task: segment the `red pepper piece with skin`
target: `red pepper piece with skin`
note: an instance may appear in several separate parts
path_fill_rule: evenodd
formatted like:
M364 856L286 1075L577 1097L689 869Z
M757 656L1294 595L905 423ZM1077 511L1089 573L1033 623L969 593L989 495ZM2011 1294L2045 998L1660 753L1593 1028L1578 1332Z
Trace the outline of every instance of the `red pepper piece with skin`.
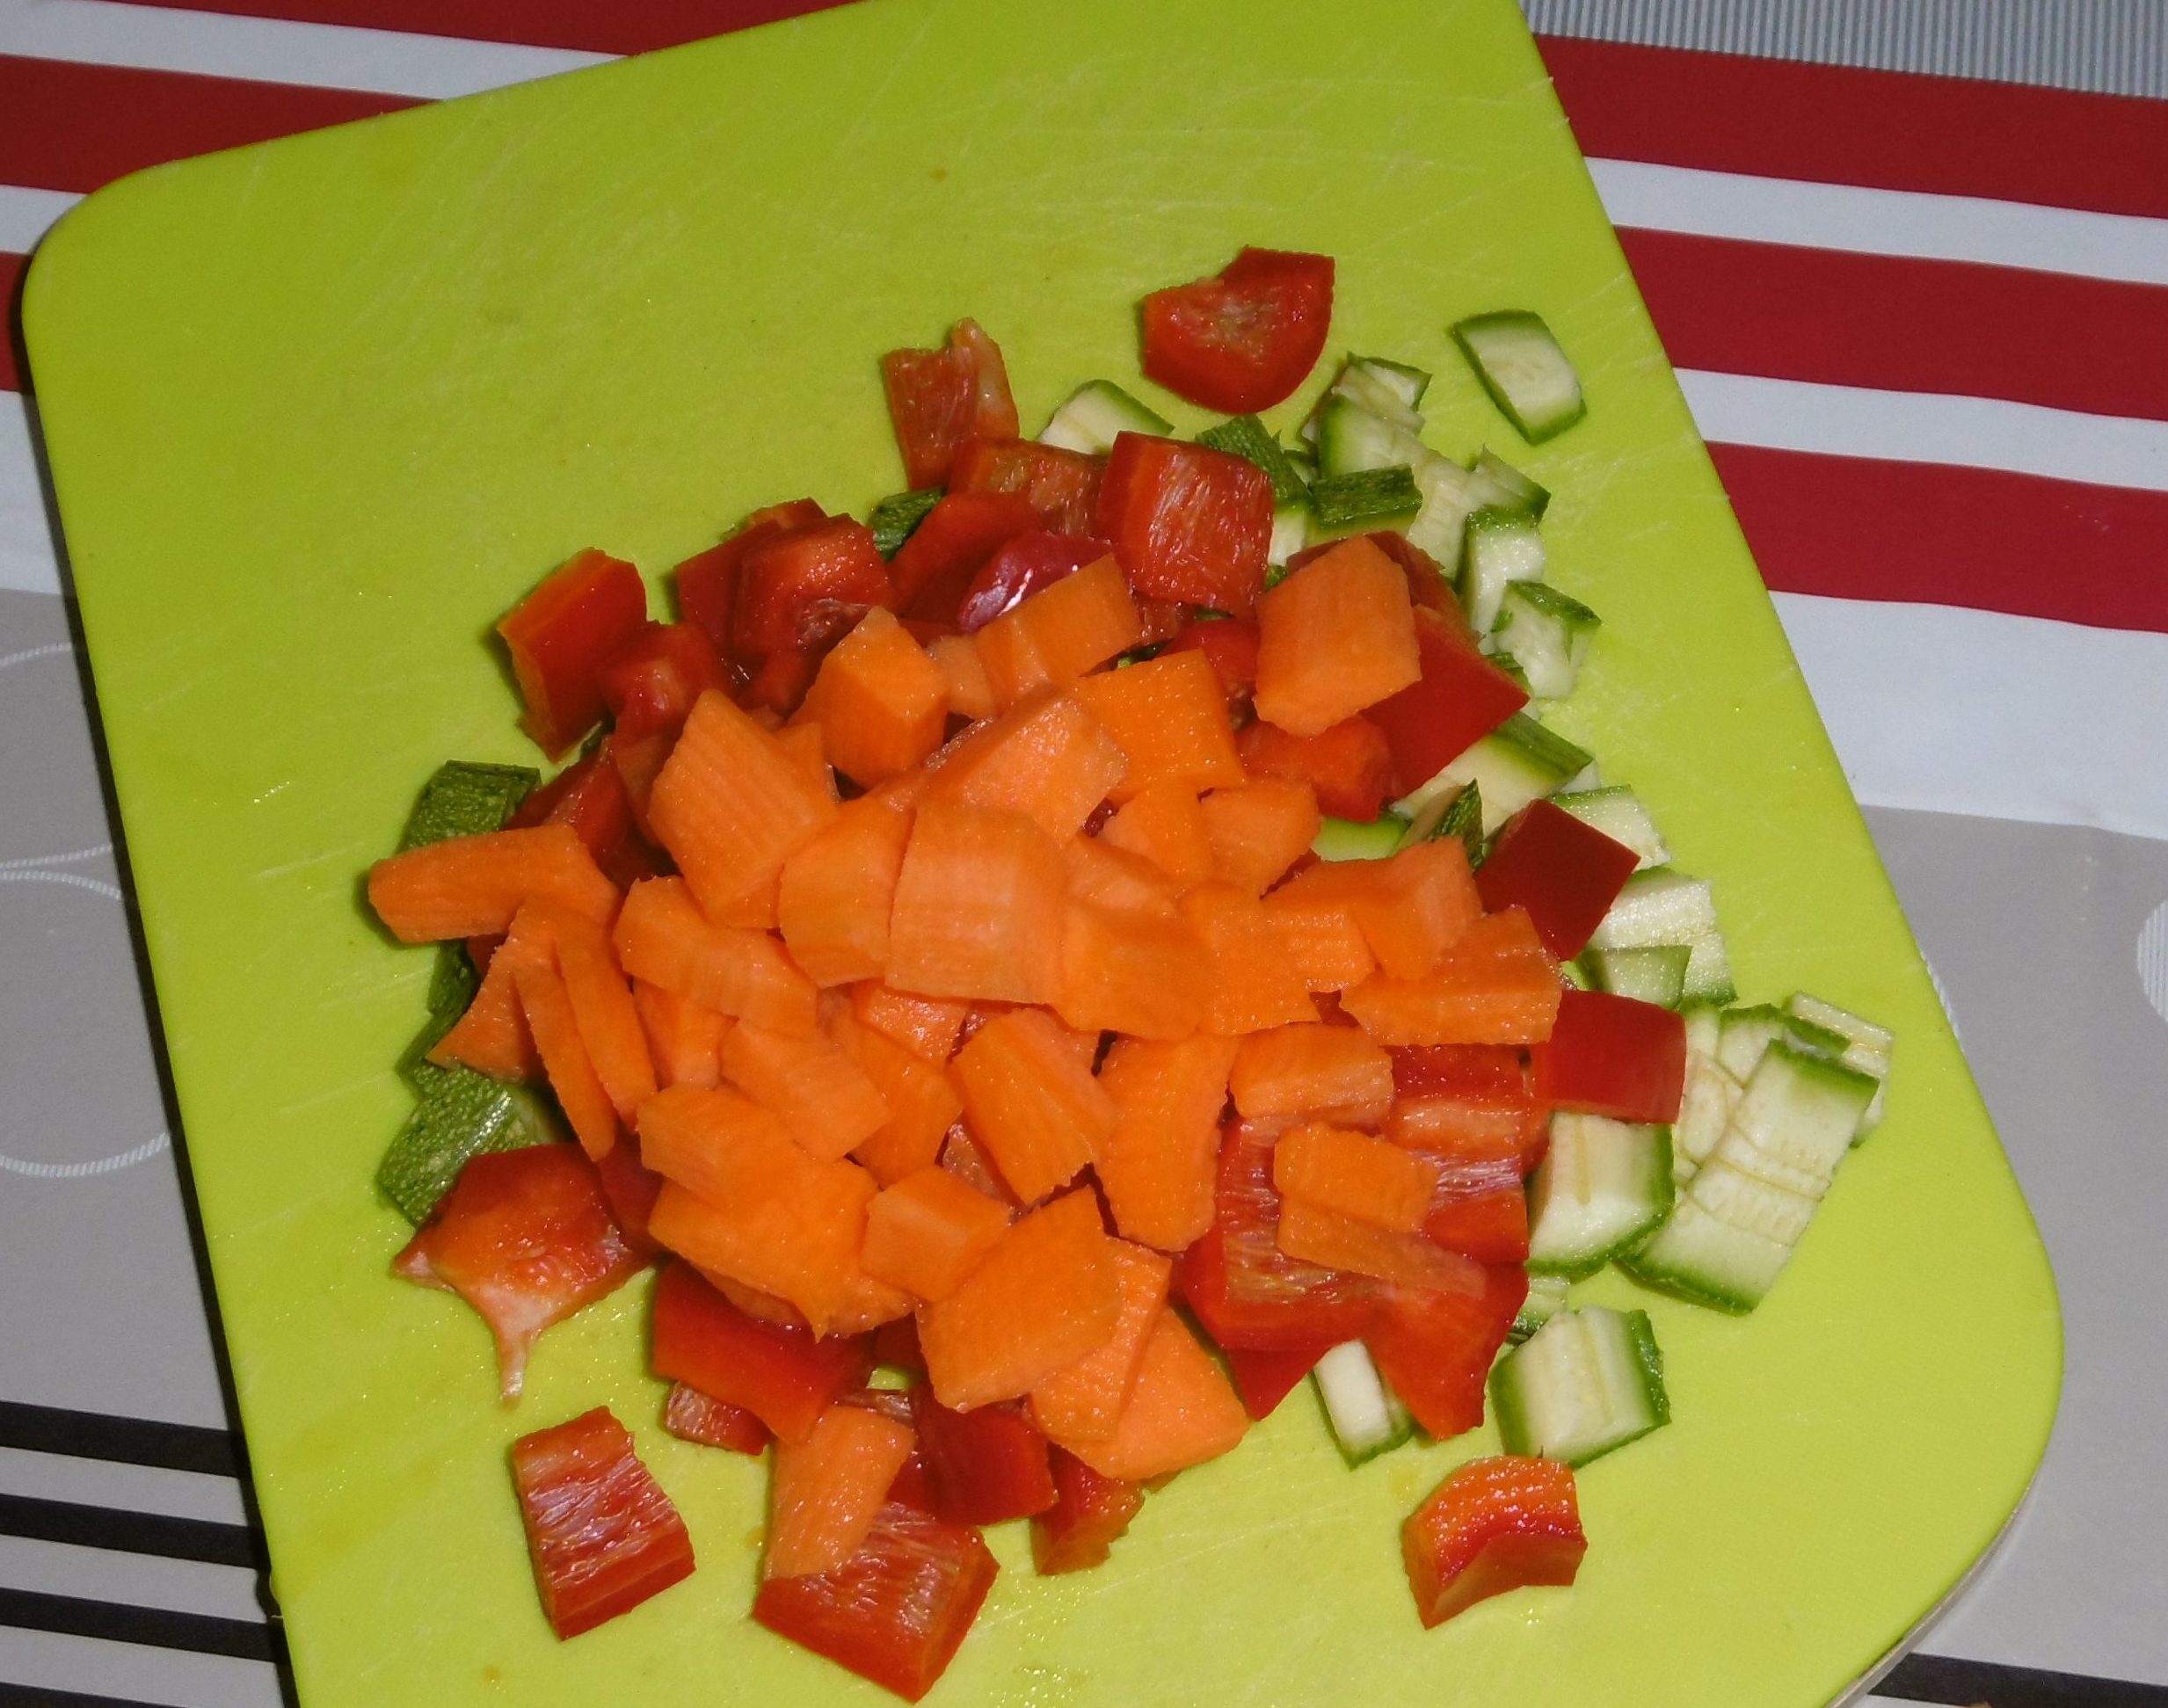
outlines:
M662 1176L646 1168L638 1159L637 1145L615 1145L595 1164L599 1180L612 1212L629 1246L644 1261L651 1261L662 1249L650 1236L649 1221L662 1183Z
M1531 1248L1526 1196L1517 1178L1509 1184L1441 1195L1424 1222L1423 1232L1435 1244L1486 1264L1524 1264Z
M614 734L629 740L660 732L674 735L683 724L699 694L711 688L727 691L733 686L716 647L701 628L690 622L651 624L602 666L598 680L611 720Z
M1042 519L1044 527L1060 534L1088 534L1092 531L1105 458L1015 438L968 440L956 454L948 484L949 492L1007 492L1024 497Z
M1404 571L1413 604L1450 619L1454 627L1466 634L1466 621L1453 590L1451 577L1436 559L1397 532L1374 530L1366 537ZM1329 545L1304 553L1305 557L1319 550L1329 549Z
M787 531L823 520L826 512L809 498L771 506L752 512L736 532L717 546L679 564L673 572L680 617L702 629L723 658L733 657L731 626L736 604L738 566L749 553Z
M1157 599L1136 599L1140 625L1139 645L1156 645L1171 641L1191 620L1192 607L1185 604Z
M732 644L739 659L753 662L790 651L818 649L843 635L873 606L893 607L895 600L887 568L868 526L849 517L838 517L786 530L748 551L739 564L732 623Z
M497 1342L503 1398L508 1404L519 1398L528 1350L544 1329L617 1288L646 1262L615 1222L593 1166L575 1145L551 1143L477 1156L468 1162L433 1213L392 1263L395 1275L456 1293L484 1318Z
M1025 599L1084 567L1112 554L1109 543L1088 535L1059 534L1037 529L1016 535L1002 543L974 577L956 609L956 628L964 634L972 634L1022 603Z
M664 1426L670 1434L684 1440L754 1457L763 1453L772 1434L753 1413L717 1399L681 1382L673 1384L666 1402Z
M634 825L651 850L660 848L647 813L654 783L675 744L676 731L657 731L632 738L614 730L602 743L600 756L619 775Z
M715 1399L752 1412L781 1439L799 1440L810 1433L822 1409L863 1383L873 1363L869 1345L862 1336L817 1338L800 1325L755 1319L727 1299L688 1265L673 1261L655 1286L651 1366L659 1377L687 1383Z
M802 704L817 673L825 650L794 648L773 653L760 662L740 695L740 703L748 709L762 709L775 713L781 719L788 719Z
M1111 541L1133 591L1143 597L1175 601L1249 617L1263 588L1272 529L1273 501L1270 483L1259 468L1240 457L1184 441L1124 432L1117 439L1102 483L1095 532Z
M523 728L551 759L558 758L599 722L606 708L598 678L601 665L637 635L647 620L647 592L635 566L592 549L577 555L549 577L496 626L508 647L524 706Z
M1462 622L1420 607L1415 613L1421 679L1364 712L1385 735L1393 760L1393 789L1396 797L1416 788L1527 704L1527 691L1481 654Z
M1329 329L1335 277L1333 258L1320 255L1246 248L1217 276L1152 293L1141 303L1142 369L1146 376L1193 403L1228 414L1255 413L1271 408L1293 394L1321 355Z
M1014 537L1042 528L1039 516L1025 498L1012 493L949 494L939 500L887 565L896 593L896 609L906 618L954 626L960 602L996 550Z
M1484 910L1494 913L1517 905L1526 909L1546 948L1561 961L1579 955L1640 862L1637 854L1547 800L1538 798L1505 825L1475 877Z
M1321 1341L1290 1348L1222 1348L1230 1376L1249 1416L1256 1421L1267 1418L1329 1349L1333 1342Z
M954 1523L984 1525L1041 1513L1054 1504L1058 1493L1051 1471L1049 1443L1018 1409L1007 1406L988 1406L961 1414L940 1405L929 1385L912 1390L912 1419L936 1516Z
M622 773L600 752L594 752L570 767L523 801L508 822L507 828L526 828L549 823L571 825L606 876L622 889L644 877L660 875L669 869L639 827Z
M995 1579L998 1566L975 1529L944 1522L901 1498L894 1488L857 1552L833 1572L766 1580L756 1593L752 1617L768 1629L913 1703L921 1699L938 1680L959 1647ZM911 1473L908 1462L896 1480L900 1488Z
M1252 776L1269 776L1311 783L1320 811L1335 818L1366 823L1376 818L1382 810L1393 781L1393 759L1384 734L1365 715L1357 713L1312 737L1299 737L1260 718L1245 726L1237 740L1244 767Z
M1364 1338L1381 1374L1425 1430L1442 1441L1476 1427L1483 1421L1486 1377L1527 1295L1527 1275L1517 1264L1487 1266L1480 1294L1394 1289L1387 1293L1379 1316Z
M670 1501L636 1455L632 1436L606 1408L599 1407L564 1423L522 1437L511 1450L512 1469L544 1611L557 1638L568 1639L629 1610L693 1573L695 1559L686 1528Z
M1191 650L1202 652L1215 670L1232 711L1248 708L1255 692L1260 636L1255 621L1245 619L1193 620L1183 624L1168 643L1168 651Z
M915 1316L905 1315L877 1327L873 1332L872 1352L876 1363L910 1372L922 1380L926 1377L925 1358L919 1341Z
M1528 1586L1571 1584L1586 1549L1572 1470L1553 1460L1500 1455L1457 1466L1405 1523L1402 1532L1403 1559L1419 1615L1425 1628L1435 1626L1481 1599Z
M1535 1100L1548 1108L1601 1115L1630 1123L1669 1123L1677 1119L1687 1056L1684 1021L1676 1012L1628 997L1568 988L1564 992L1550 1041L1531 1049Z
M1052 1479L1058 1493L1054 1505L1032 1517L1030 1530L1034 1566L1040 1576L1095 1567L1109 1558L1112 1543L1124 1535L1145 1501L1146 1489L1139 1484L1106 1477L1060 1449L1052 1450Z
M891 421L911 488L920 489L948 485L956 453L971 439L1011 439L1018 432L1018 418L999 345L974 322L966 318L953 326L945 346L933 350L904 349L890 352L880 359L884 384Z

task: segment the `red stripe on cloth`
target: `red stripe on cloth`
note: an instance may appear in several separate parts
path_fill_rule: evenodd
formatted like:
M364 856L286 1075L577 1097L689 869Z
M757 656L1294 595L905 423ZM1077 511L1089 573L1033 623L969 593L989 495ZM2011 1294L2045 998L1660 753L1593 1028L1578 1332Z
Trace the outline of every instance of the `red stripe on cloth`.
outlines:
M147 0L150 4L180 9L389 30L600 53L629 54L666 47L822 9L838 0Z
M2120 214L2168 216L2168 102L2024 85L1546 36L1539 44L1575 135L1586 155L1760 176L2004 200Z
M19 326L18 302L22 276L27 261L26 256L0 251L0 391L16 391L24 389L22 382L23 365L18 353Z
M1852 458L1719 444L1710 452L1770 589L1871 601L1917 602L1969 607L2112 629L2168 632L2168 492L2098 486L1968 468Z
M416 105L408 98L0 55L0 183L83 193L142 167Z
M2168 288L1968 263L1876 256L1629 229L1618 233L1670 360L1678 367L1851 386L1990 396L2099 414L2168 419Z

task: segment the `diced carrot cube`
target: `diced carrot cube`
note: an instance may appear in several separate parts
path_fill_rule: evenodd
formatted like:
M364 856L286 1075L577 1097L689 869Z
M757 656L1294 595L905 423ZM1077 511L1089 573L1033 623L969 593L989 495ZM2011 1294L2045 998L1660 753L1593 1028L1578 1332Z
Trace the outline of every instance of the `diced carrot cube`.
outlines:
M1335 863L1325 863L1299 873L1264 897L1264 909L1281 934L1294 967L1312 991L1340 991L1364 981L1376 970L1376 961L1354 911L1353 898L1342 880L1333 876Z
M1483 1290L1483 1266L1435 1245L1421 1234L1394 1232L1298 1199L1283 1200L1276 1238L1280 1250L1287 1255L1331 1268L1371 1276L1408 1288L1473 1294Z
M941 669L891 613L877 606L829 652L820 666L797 717L819 725L826 757L838 771L866 788L917 766L941 745L949 709L948 684Z
M1022 1203L1000 1175L986 1152L960 1118L945 1135L938 1158L938 1165L981 1193L1022 1209Z
M1049 1001L1059 990L1066 876L1059 849L1032 820L1018 813L928 798L918 810L898 882L891 915L887 982L898 989L927 995L1029 1002Z
M632 996L657 1068L659 1088L682 1084L710 1088L721 1082L719 1049L735 1022L728 1016L648 982L635 979Z
M1169 921L1176 918L1181 887L1163 869L1143 857L1108 844L1101 837L1073 836L1063 848L1067 876L1067 890L1072 900L1125 912L1142 912Z
M1111 1029L1139 1037L1176 1040L1196 1032L1211 1000L1210 967L1201 940L1185 924L1148 912L1117 911L1073 900L1068 907L1056 1010L1069 1026L1091 1034Z
M553 960L520 964L514 970L514 981L527 1023L546 1070L551 1087L583 1150L593 1159L607 1154L618 1140L618 1117L582 1041L573 1008Z
M1160 781L1149 786L1122 806L1100 832L1100 840L1149 859L1186 889L1214 876L1215 855L1200 803L1193 789L1180 781Z
M1181 916L1204 941L1211 969L1211 994L1203 1029L1225 1036L1319 1018L1306 982L1277 926L1258 899L1230 887L1214 883L1197 887L1182 898Z
M1057 1199L1014 1223L957 1291L919 1312L920 1339L934 1393L943 1406L958 1412L998 1400L1020 1398L1045 1378L1102 1346L1112 1334L1120 1312L1119 1283L1095 1196L1087 1188Z
M1284 1197L1357 1219L1390 1232L1412 1233L1421 1229L1430 1207L1437 1172L1423 1158L1381 1138L1322 1123L1308 1123L1283 1135L1273 1149L1273 1181Z
M950 1068L971 1130L987 1149L1002 1178L1022 1202L1031 1203L1064 1186L1093 1160L1117 1119L1113 1103L1051 1016L1035 1008L1016 1008L984 1023L958 1052Z
M1314 791L1307 782L1268 778L1216 790L1202 798L1200 810L1218 879L1250 894L1261 894L1281 879L1315 839L1321 820Z
M844 1014L831 1021L830 1034L877 1089L889 1112L884 1123L855 1146L852 1155L885 1186L936 1161L946 1131L962 1115L962 1102L944 1069L858 1021L854 1014Z
M557 966L589 1061L621 1123L629 1124L639 1106L658 1089L655 1068L629 985L620 970L608 937L600 927L573 915L557 921L553 933Z
M833 803L839 799L833 770L828 760L825 730L816 720L790 723L772 731L779 751L801 770L810 790Z
M1116 1106L1117 1124L1100 1146L1096 1171L1117 1228L1129 1239L1167 1251L1180 1251L1204 1232L1212 1221L1220 1123L1238 1041L1202 1034L1175 1043L1119 1038L1109 1051L1098 1079Z
M993 693L972 635L945 635L935 637L928 646L929 656L942 673L949 714L973 723L993 717L998 710Z
M767 932L775 930L779 923L780 872L741 898L723 905L706 915L713 924L731 928Z
M818 992L772 937L762 932L720 927L707 920L681 878L644 879L629 891L612 936L621 963L628 973L717 1012L775 1030L804 1036L817 1028Z
M1225 697L1210 661L1198 650L1168 652L1135 665L1085 677L1071 692L1116 744L1127 762L1126 774L1107 791L1117 803L1129 801L1154 781L1179 781L1197 791L1235 785L1247 781L1234 744Z
M1110 555L1055 581L977 631L976 646L996 704L1007 709L1036 689L1050 684L1063 687L1141 641L1143 631L1138 609L1118 563Z
M882 1127L889 1117L886 1104L874 1083L848 1055L820 1034L800 1037L775 1032L747 1022L736 1027L724 1043L720 1060L725 1077L753 1101L780 1117L792 1137L812 1155L831 1159L844 1156Z
M1390 978L1422 978L1483 912L1460 839L1448 836L1406 847L1386 860L1333 862L1318 869L1345 883L1352 912L1384 973Z
M1161 1477L1231 1451L1247 1433L1250 1419L1224 1373L1171 1308L1163 1308L1146 1344L1131 1396L1111 1435L1101 1442L1080 1441L1066 1450L1103 1476L1135 1482Z
M914 1431L906 1424L865 1407L839 1402L826 1408L811 1433L800 1442L778 1442L775 1459L767 1552L761 1574L765 1579L788 1578L833 1571L846 1563L864 1542L896 1477L915 1446Z
M673 856L703 908L720 911L760 888L779 872L785 860L833 819L836 808L831 791L819 788L804 760L716 689L699 699L654 786L648 811L656 836Z
M381 860L371 868L367 887L371 906L396 937L409 943L500 934L506 931L522 904L540 900L600 923L607 925L618 905L618 893L571 825L549 824L440 840Z
M1076 832L1120 781L1128 766L1118 745L1075 699L1048 687L1028 697L999 718L977 727L952 745L932 774L924 799L1008 810L1030 818L1058 844Z
M1252 1122L1282 1122L1291 1119L1323 1120L1357 1127L1375 1127L1385 1120L1394 1097L1392 1063L1386 1051L1357 1027L1299 1023L1251 1034L1241 1039L1228 1086L1238 1112Z
M1311 737L1297 736L1260 717L1243 728L1237 745L1245 769L1253 777L1308 783L1320 813L1357 823L1376 819L1393 787L1392 749L1383 730L1371 718L1357 713Z
M1167 1304L1174 1266L1167 1256L1124 1240L1113 1240L1108 1247L1115 1266L1121 1305L1113 1333L1101 1347L1039 1382L1030 1392L1030 1414L1041 1431L1059 1445L1076 1441L1104 1441L1111 1436L1132 1392L1146 1347Z
M1255 702L1260 716L1299 736L1313 736L1415 683L1421 674L1412 606L1406 577L1398 565L1365 536L1344 541L1291 573L1263 595L1258 605L1259 652Z
M866 981L852 987L853 1014L862 1025L896 1042L927 1061L943 1065L953 1055L971 1007L967 1001L935 998L899 991L880 981Z
M910 830L910 817L879 796L868 796L845 804L830 825L789 857L782 871L776 905L777 923L792 958L816 985L824 987L880 977L886 964L894 891Z
M930 1164L886 1187L869 1204L861 1263L869 1276L931 1303L948 1297L964 1283L1010 1224L1009 1206L978 1191L949 1172Z
M1342 993L1342 1008L1381 1043L1393 1046L1443 1043L1524 1044L1547 1041L1558 1013L1561 989L1556 968L1524 912L1517 908L1483 917L1467 930L1424 978L1400 981L1380 974Z

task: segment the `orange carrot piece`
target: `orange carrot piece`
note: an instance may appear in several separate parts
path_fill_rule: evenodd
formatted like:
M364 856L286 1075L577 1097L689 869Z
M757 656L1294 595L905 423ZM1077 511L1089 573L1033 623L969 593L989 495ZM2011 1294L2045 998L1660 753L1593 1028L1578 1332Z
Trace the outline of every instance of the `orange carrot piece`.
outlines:
M1479 919L1423 979L1398 981L1380 974L1342 993L1342 1008L1379 1042L1389 1046L1444 1043L1524 1044L1547 1041L1558 1011L1561 989L1555 963L1544 948L1524 912L1516 907Z
M1096 1171L1117 1228L1128 1239L1169 1252L1182 1250L1211 1225L1214 1211L1214 1182L1220 1124L1238 1041L1202 1034L1175 1043L1119 1038L1109 1053L1098 1079L1117 1108L1117 1125L1100 1146Z
M1307 781L1268 778L1213 791L1200 802L1200 810L1218 879L1249 894L1262 894L1285 875L1291 866L1309 849L1322 823L1314 791Z
M976 647L996 705L1006 709L1036 689L1050 685L1064 687L1143 640L1143 623L1120 566L1111 555L1056 581L985 626L975 635Z
M1146 1344L1131 1396L1111 1435L1102 1441L1065 1443L1067 1450L1102 1476L1136 1483L1162 1477L1233 1450L1246 1434L1250 1420L1227 1377L1171 1308L1162 1308Z
M1339 887L1381 969L1389 977L1408 980L1422 978L1481 915L1482 907L1459 838L1439 838L1404 848L1386 860L1329 862L1299 877Z
M739 898L721 905L707 916L715 925L733 928L766 932L775 930L779 920L780 873Z
M553 960L517 965L513 975L523 1013L547 1073L550 1086L580 1145L592 1159L607 1155L616 1144L620 1130L618 1117L582 1041L573 1007Z
M706 1270L789 1300L817 1333L826 1333L857 1290L862 1276L858 1261L866 1206L878 1188L869 1174L851 1162L816 1159L790 1139L779 1119L731 1091L675 1087L660 1093L639 1111L638 1131L643 1162L666 1178L649 1221L652 1238Z
M1211 1001L1210 966L1201 939L1184 924L1147 912L1115 910L1072 900L1067 910L1056 1010L1068 1026L1090 1034L1112 1029L1138 1037L1177 1040L1196 1032Z
M1299 872L1263 898L1266 912L1280 932L1292 962L1309 989L1340 991L1364 981L1376 970L1377 962L1357 916L1353 888L1337 869L1347 862L1327 862Z
M600 927L572 916L558 919L553 933L557 969L590 1064L622 1123L630 1124L637 1108L658 1090L657 1073L629 985L619 967L608 937Z
M1119 1283L1095 1196L1088 1188L1059 1198L1012 1224L957 1291L919 1312L920 1341L935 1395L944 1406L959 1411L1023 1395L1051 1375L1096 1349L1112 1334L1120 1312Z
M1213 877L1217 861L1202 809L1195 792L1184 783L1163 780L1148 786L1119 809L1099 832L1102 841L1149 859L1184 889Z
M1299 1022L1243 1036L1230 1075L1229 1090L1238 1111L1248 1121L1266 1123L1299 1119L1328 1121L1348 1126L1373 1128L1384 1121L1394 1099L1392 1062L1386 1051L1358 1028Z
M504 934L522 904L538 899L606 926L617 908L618 893L571 825L555 824L441 839L377 861L371 869L367 890L372 907L400 941L413 943Z
M829 1334L848 1336L864 1333L911 1315L916 1303L913 1296L865 1273L862 1268L851 1278L843 1300L829 1326Z
M1430 1207L1437 1171L1425 1159L1381 1138L1323 1123L1306 1123L1284 1134L1273 1147L1273 1181L1284 1198L1355 1218L1389 1232L1412 1233L1421 1228Z
M866 788L916 767L942 744L949 707L948 684L941 669L891 613L877 606L831 650L822 663L797 718L819 724L828 760L845 775Z
M514 974L520 964L548 964L551 954L549 920L563 915L533 905L522 908L492 956L474 996L460 1020L432 1047L427 1058L440 1065L462 1065L489 1076L507 1080L530 1080L542 1078L544 1070L520 1006Z
M681 878L643 880L629 891L612 936L621 963L628 973L725 1015L794 1035L811 1034L818 1025L818 991L774 939L764 933L717 927L707 920Z
M718 689L702 694L654 785L648 814L657 837L674 859L703 908L718 912L773 879L787 858L828 823L837 810L831 791L818 786L803 756L769 733Z
M1329 1268L1369 1276L1407 1288L1473 1295L1483 1291L1484 1266L1437 1246L1419 1233L1397 1232L1295 1198L1283 1200L1276 1240L1284 1254Z
M959 1118L945 1135L938 1157L938 1166L980 1192L1020 1210L1022 1206L964 1123Z
M1126 773L1108 792L1118 803L1128 801L1154 781L1181 781L1197 792L1246 781L1229 721L1225 694L1212 665L1202 652L1191 650L1168 653L1131 666L1085 677L1071 692L1109 736L1127 761Z
M1259 645L1255 702L1259 716L1299 737L1313 737L1418 681L1421 672L1412 604L1406 577L1398 565L1366 536L1347 539L1288 576L1262 596L1258 606Z
M835 820L787 860L782 872L776 909L777 923L792 958L816 985L825 987L880 977L886 964L894 891L910 830L910 817L879 796L868 796L842 805Z
M1031 819L1016 813L929 798L918 810L898 881L891 913L887 982L899 990L938 997L962 997L1024 1002L1049 1001L1059 990L1066 876L1059 850Z
M1211 883L1191 890L1181 899L1181 916L1204 942L1211 969L1211 995L1202 1029L1222 1036L1233 1036L1319 1017L1304 978L1293 963L1287 943L1260 900L1225 885Z
M723 1043L720 1060L724 1077L758 1104L779 1116L791 1137L812 1155L829 1160L843 1157L884 1125L890 1113L881 1094L855 1060L824 1036L792 1036L746 1022L735 1027Z
M1029 1403L1033 1421L1049 1439L1063 1446L1073 1442L1103 1441L1111 1436L1132 1392L1146 1347L1167 1305L1174 1265L1168 1257L1123 1239L1109 1242L1121 1302L1114 1332L1099 1348L1044 1378L1031 1390Z
M1066 1184L1092 1160L1117 1119L1112 1102L1052 1017L1036 1008L1017 1008L997 1016L982 1026L960 1050L950 1068L972 1133L986 1146L1004 1181L1023 1203L1033 1203Z
M861 1265L870 1276L929 1303L946 1297L959 1288L1009 1225L1010 1208L935 1165L928 1165L884 1188L869 1205Z
M1006 810L1028 816L1058 843L1075 833L1120 781L1128 765L1116 742L1074 699L1050 687L1030 695L1000 717L973 729L951 746L933 771L923 798Z
M790 723L773 731L776 746L785 759L800 768L809 790L833 804L838 799L833 774L827 758L825 729L816 721L806 720Z
M928 654L943 676L949 713L973 723L993 717L997 710L994 695L972 636L949 635L936 637L928 644Z
M1080 836L1071 838L1063 848L1069 898L1119 912L1147 913L1168 922L1176 919L1181 888L1163 869L1140 855L1111 846L1100 838Z
M867 1407L836 1402L825 1409L804 1440L776 1443L763 1579L785 1578L833 1571L844 1565L864 1542L898 1473L914 1449L915 1434L908 1425Z
M927 1061L944 1065L954 1052L971 1007L967 1001L941 999L899 991L880 981L866 981L852 987L853 1014L861 1024L896 1042Z
M889 1112L884 1123L854 1149L853 1156L886 1186L937 1160L945 1134L962 1114L962 1101L943 1069L846 1014L831 1022L830 1034L877 1089Z
M680 1084L711 1088L721 1082L719 1049L735 1022L729 1017L645 981L635 979L632 996L655 1064L659 1089Z

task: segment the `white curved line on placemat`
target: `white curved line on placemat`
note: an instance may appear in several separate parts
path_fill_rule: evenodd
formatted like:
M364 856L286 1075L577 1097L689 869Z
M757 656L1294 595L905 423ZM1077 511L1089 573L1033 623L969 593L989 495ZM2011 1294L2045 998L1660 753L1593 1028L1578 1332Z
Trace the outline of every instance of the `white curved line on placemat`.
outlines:
M0 671L16 665L49 657L66 655L72 656L76 649L70 643L50 643L0 657Z
M2168 903L2164 903L2150 912L2141 927L2135 941L2136 966L2141 985L2150 1005L2164 1021L2168 1021Z
M113 853L113 845L109 841L69 853L24 857L0 861L0 876L16 873L33 872L44 869L67 865Z
M81 1163L55 1164L31 1161L0 1152L0 1172L40 1180L56 1181L92 1177L117 1172L158 1155L170 1146L170 1135L164 1132L127 1151ZM76 874L17 866L0 869L0 883L45 883L88 890L117 903L123 900L122 891L112 883ZM0 668L13 660L0 658Z

